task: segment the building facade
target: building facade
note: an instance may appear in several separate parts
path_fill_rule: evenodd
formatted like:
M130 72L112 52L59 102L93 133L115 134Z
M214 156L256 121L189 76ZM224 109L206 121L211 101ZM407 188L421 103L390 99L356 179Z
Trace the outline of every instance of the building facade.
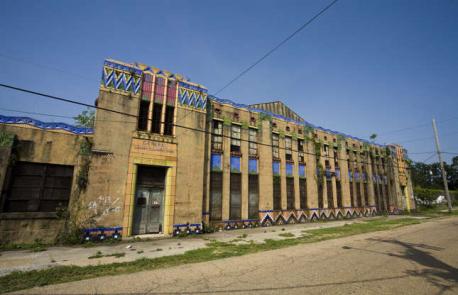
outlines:
M3 241L26 241L38 237L50 241L71 225L81 228L114 228L125 236L152 234L170 235L182 231L202 230L203 225L224 229L305 222L316 220L345 218L414 209L413 193L405 150L399 145L383 146L310 124L280 101L246 105L209 95L205 87L190 81L183 76L140 64L129 64L112 60L105 60L98 98L94 129L73 127L66 124L46 123L27 118L1 116L0 121L2 134L0 184L2 188L0 222L0 232Z

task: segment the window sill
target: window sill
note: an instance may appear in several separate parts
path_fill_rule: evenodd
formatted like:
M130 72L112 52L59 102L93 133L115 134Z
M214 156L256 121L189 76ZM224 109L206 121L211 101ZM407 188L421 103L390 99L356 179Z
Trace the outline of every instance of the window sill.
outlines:
M2 212L4 213L0 213L0 219L6 220L9 219L13 220L16 219L57 219L58 217L56 213L54 212Z

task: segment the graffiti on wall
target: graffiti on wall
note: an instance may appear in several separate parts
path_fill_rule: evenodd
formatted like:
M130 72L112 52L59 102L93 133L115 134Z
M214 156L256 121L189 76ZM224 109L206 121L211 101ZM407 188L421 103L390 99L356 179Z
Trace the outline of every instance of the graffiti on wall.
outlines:
M120 212L121 210L120 201L119 197L117 198L113 198L110 196L100 196L94 200L89 202L88 204L88 208L91 212L94 220L98 221L104 217L111 214Z

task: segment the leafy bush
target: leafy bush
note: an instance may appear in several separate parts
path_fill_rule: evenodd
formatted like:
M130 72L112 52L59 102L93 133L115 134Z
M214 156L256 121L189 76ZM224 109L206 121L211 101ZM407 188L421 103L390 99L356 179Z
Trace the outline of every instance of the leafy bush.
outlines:
M436 201L439 196L445 196L445 192L442 190L436 189L432 189L417 187L414 188L414 193L417 204L420 205L430 208L435 206L436 205L437 205ZM458 203L458 191L450 191L449 190L450 196L454 205Z

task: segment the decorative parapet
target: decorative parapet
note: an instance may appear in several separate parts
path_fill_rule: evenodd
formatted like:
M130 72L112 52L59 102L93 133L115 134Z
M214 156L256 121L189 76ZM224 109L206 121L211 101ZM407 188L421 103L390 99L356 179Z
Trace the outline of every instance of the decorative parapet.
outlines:
M142 70L133 66L110 60L106 60L104 63L101 85L100 88L104 90L108 90L117 92L122 94L126 94L139 95L140 93Z
M178 100L180 105L194 108L202 110L206 110L207 101L208 93L207 95L208 90L197 86L180 81L178 84Z
M93 134L93 128L78 127L74 126L64 123L44 122L34 119L27 117L18 117L6 116L0 115L0 124L21 124L30 125L34 127L46 130L61 130L76 134L82 135L86 135Z

